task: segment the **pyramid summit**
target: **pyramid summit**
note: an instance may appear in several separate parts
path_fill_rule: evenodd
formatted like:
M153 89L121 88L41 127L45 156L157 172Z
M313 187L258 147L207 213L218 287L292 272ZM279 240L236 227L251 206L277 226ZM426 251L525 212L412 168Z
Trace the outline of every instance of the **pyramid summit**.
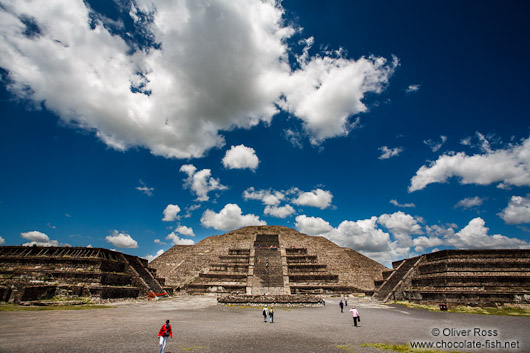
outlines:
M154 260L149 264L157 270L157 274L166 279L166 285L191 294L208 293L236 293L253 295L270 294L341 294L374 291L374 281L382 279L382 271L387 270L384 266L350 248L343 248L323 237L306 235L284 226L249 226L220 235L208 237L194 245L176 245Z

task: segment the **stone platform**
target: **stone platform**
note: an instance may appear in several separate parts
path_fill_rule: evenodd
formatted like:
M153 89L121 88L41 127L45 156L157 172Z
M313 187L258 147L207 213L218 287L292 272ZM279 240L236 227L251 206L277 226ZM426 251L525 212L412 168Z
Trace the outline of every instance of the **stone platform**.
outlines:
M382 271L388 268L348 248L342 248L325 238L305 235L287 227L275 226L254 226L242 228L222 235L208 237L192 246L174 246L156 259L150 265L156 268L159 274L166 279L166 283L182 293L193 294L215 293L219 295L295 295L341 295L374 291L374 280L382 280Z
M139 296L147 296L150 292L161 293L172 289L163 287L164 279L156 277L156 270L149 268L147 260L102 248L60 247L18 246L1 246L0 251L0 301L18 302L47 299L57 296L70 297L96 297L104 299L119 298L135 298Z
M438 303L442 302L469 305L477 305L484 306L508 303L517 304L530 304L530 250L516 249L500 249L496 250L445 250L399 261L393 263L393 270L383 272L383 279L375 282L377 288L373 298L385 302L391 300L406 300L418 303Z

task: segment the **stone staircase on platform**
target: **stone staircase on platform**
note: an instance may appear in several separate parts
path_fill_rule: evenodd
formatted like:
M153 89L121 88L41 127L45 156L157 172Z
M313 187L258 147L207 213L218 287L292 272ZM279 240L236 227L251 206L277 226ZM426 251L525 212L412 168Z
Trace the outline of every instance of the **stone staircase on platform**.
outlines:
M472 305L490 305L508 303L530 304L530 250L508 249L498 250L444 250L422 256L419 261L414 258L401 261L393 264L395 269L392 274L384 273L385 280L376 282L379 286L373 298L385 301L390 299L405 300L420 303L448 303ZM407 271L405 276L399 268L407 263L415 263ZM390 291L391 283L395 283Z
M326 264L318 263L318 255L309 255L306 248L285 248L289 276L290 290L291 294L346 294L358 291L358 289L353 287L339 284L339 276L336 274L331 274L328 270Z
M187 285L186 290L187 294L223 293L246 293L247 283L247 277L249 266L250 250L246 249L229 249L228 254L219 256L218 261L214 263L209 264L209 266L205 271L201 272L197 278Z
M2 246L0 250L0 301L9 301L14 302L43 299L47 299L57 296L77 297L82 296L98 297L103 299L116 298L135 298L139 296L147 296L151 291L159 293L172 289L163 287L164 280L156 277L156 270L148 267L147 260L106 249L96 248L23 246Z

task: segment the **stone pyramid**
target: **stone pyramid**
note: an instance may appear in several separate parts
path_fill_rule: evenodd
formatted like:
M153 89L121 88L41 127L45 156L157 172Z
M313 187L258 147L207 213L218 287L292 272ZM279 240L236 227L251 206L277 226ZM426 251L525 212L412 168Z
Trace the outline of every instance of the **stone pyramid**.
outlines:
M381 280L383 271L387 268L350 248L343 248L323 237L306 235L292 229L281 226L249 226L220 235L208 237L192 246L176 245L149 264L156 269L159 276L165 278L166 285L178 290L193 294L206 293L233 293L255 295L268 294L343 294L369 292L374 290L374 281Z

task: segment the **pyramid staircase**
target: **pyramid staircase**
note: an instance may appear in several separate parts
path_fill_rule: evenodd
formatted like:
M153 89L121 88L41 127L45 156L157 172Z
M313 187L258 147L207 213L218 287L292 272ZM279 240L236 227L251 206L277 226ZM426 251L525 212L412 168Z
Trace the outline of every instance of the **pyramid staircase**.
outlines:
M219 256L217 261L209 264L208 268L200 272L185 288L187 294L203 294L207 293L228 294L242 294L254 296L261 295L285 295L346 294L358 291L356 288L339 284L339 275L330 273L326 265L318 262L318 256L308 254L307 248L284 248L280 246L278 234L257 234L255 240L250 249L229 249L228 254Z
M0 247L0 301L10 301L14 302L43 299L47 299L57 296L75 297L82 296L98 297L103 299L122 298L135 298L139 296L146 296L152 291L156 293L166 292L171 288L164 288L164 279L156 278L156 270L148 267L147 260L106 249L100 248L17 246Z
M383 274L385 280L376 282L377 290L373 298L383 301L387 301L391 299L404 300L420 303L448 303L472 305L488 305L508 303L530 304L530 250L445 250L393 263L394 270Z
M290 290L291 294L347 294L357 291L356 288L339 284L339 275L328 272L327 265L318 263L318 256L308 254L307 248L285 248L288 271Z
M227 255L219 256L218 261L209 265L207 269L199 274L192 282L187 285L186 290L187 294L223 293L246 293L247 283L247 276L249 268L250 249L229 249Z

